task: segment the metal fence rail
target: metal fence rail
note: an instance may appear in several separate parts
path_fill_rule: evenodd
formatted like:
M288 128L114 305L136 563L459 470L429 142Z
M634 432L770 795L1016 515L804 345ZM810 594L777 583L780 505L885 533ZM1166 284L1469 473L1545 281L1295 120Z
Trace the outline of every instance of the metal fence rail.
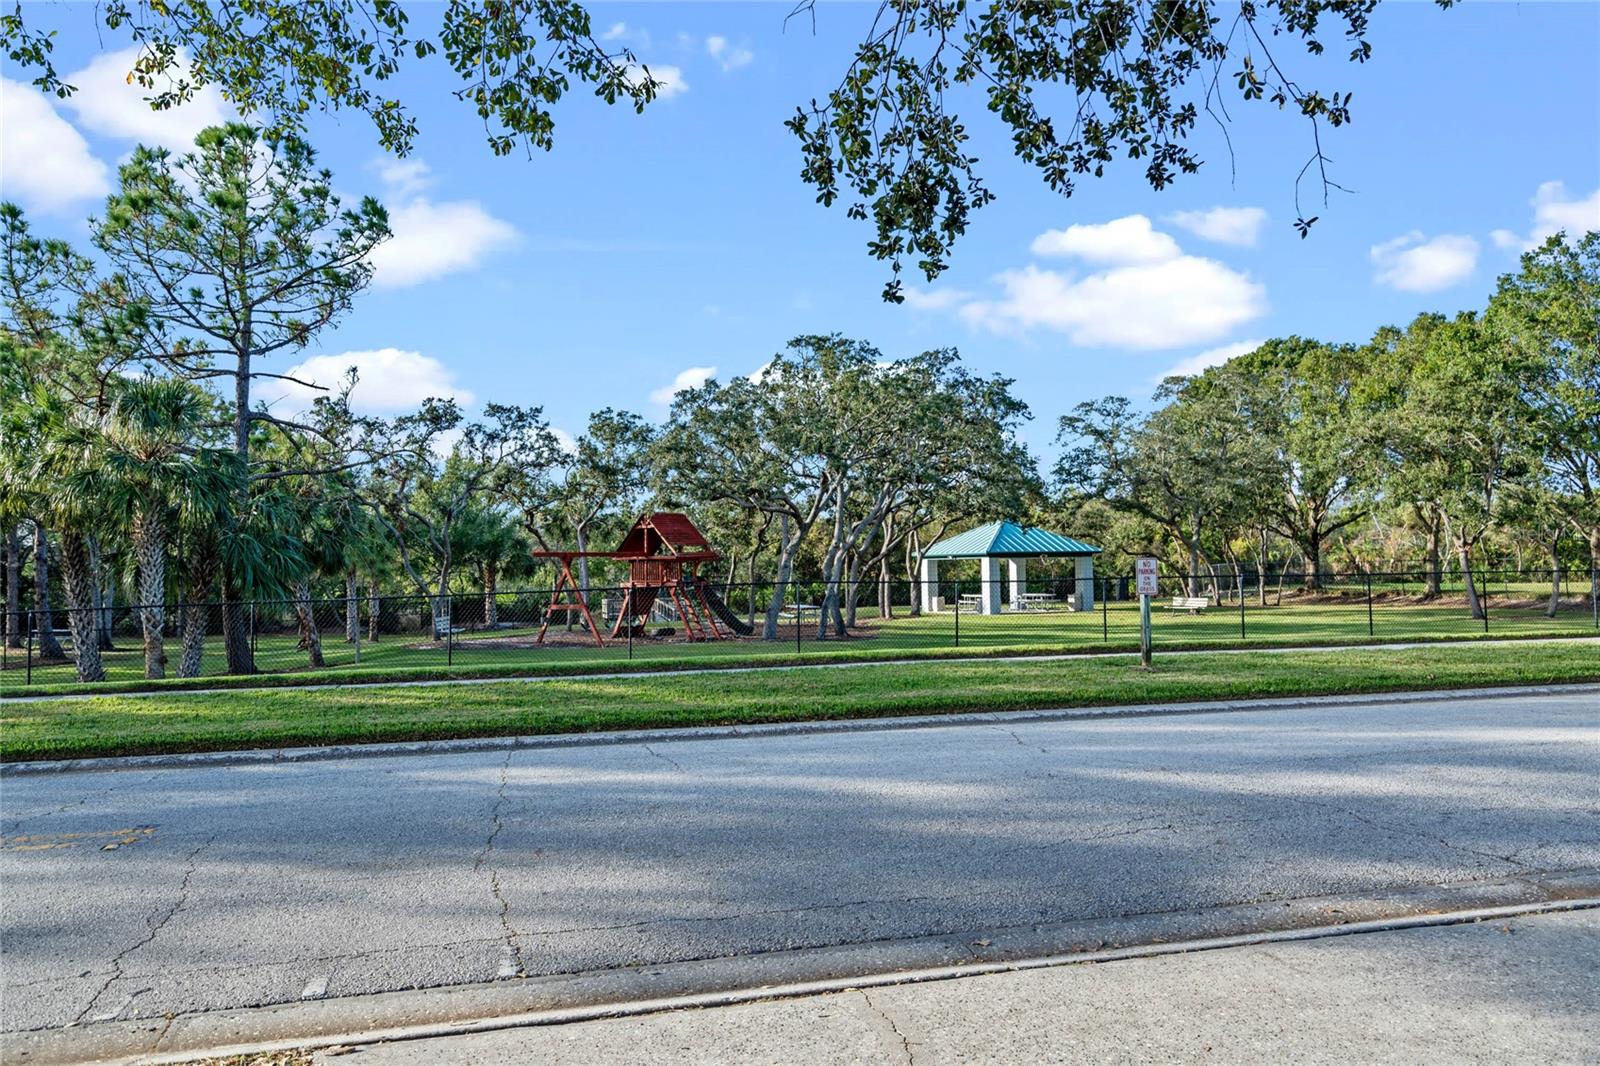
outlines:
M879 660L934 650L986 653L1118 649L1137 645L1140 623L1129 576L1100 576L1084 583L1069 575L985 584L974 580L855 582L834 587L820 581L706 584L713 597L690 605L659 596L643 625L617 625L627 589L595 586L582 597L602 635L599 644L578 612L553 612L550 590L452 592L448 596L380 595L364 589L355 597L158 605L166 677L228 675L223 635L227 612L248 641L254 673L289 673L338 669L398 677L442 667L490 671L549 663L579 664L639 660L712 665L829 653ZM1323 574L1312 587L1274 575L1167 575L1154 613L1153 640L1158 647L1234 647L1600 633L1600 572L1500 570L1472 573L1471 591L1460 573L1431 577L1426 571ZM5 618L5 640L0 643L0 680L5 687L76 680L71 611L59 608L46 612L28 610ZM108 680L134 681L145 677L145 605L123 605L96 611L97 639ZM1200 602L1174 605L1173 595Z

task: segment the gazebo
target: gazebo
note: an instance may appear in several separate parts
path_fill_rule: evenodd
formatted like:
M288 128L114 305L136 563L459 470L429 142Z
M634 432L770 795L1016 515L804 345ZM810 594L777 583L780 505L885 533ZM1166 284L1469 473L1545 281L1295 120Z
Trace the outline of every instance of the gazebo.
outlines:
M1013 609L1023 602L1026 578L1026 560L1032 558L1071 558L1075 560L1075 593L1072 606L1078 611L1091 611L1094 606L1094 557L1101 549L1077 540L1038 528L1026 527L1007 519L990 523L939 541L925 552L922 564L923 610L937 612L944 608L939 586L939 564L942 560L981 559L980 614L999 614L1001 609L1000 561L1007 562Z

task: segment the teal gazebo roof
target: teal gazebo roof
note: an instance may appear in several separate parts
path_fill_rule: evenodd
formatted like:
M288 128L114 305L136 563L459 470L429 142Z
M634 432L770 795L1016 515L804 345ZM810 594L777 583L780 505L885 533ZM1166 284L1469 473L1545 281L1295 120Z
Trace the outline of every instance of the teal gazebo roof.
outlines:
M937 542L924 554L927 559L959 559L989 557L1091 556L1100 553L1101 549L1077 540L1038 528L1026 527L1006 519L978 527Z

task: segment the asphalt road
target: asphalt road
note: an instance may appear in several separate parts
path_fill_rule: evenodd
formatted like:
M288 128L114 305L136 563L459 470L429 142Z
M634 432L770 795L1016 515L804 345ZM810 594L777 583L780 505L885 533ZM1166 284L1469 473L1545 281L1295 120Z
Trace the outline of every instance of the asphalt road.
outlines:
M726 955L1600 866L1600 698L1593 692L1077 722L1033 722L304 763L26 776L0 782L4 1028L12 1030Z
M320 1066L436 1066L533 1066L581 1062L593 1066L693 1066L706 1063L877 1063L925 1066L965 1063L1165 1063L1194 1062L1282 1064L1592 1064L1600 1060L1600 912L1590 911L1458 925L1036 970L723 1007L344 1048L313 1059Z

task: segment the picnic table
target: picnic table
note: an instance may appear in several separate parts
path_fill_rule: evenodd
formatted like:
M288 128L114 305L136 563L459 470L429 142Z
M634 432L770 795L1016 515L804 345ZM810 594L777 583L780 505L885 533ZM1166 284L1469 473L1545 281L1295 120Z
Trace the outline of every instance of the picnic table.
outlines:
M1049 603L1054 603L1058 599L1054 593L1044 592L1024 592L1019 594L1015 609L1023 611L1037 609Z

